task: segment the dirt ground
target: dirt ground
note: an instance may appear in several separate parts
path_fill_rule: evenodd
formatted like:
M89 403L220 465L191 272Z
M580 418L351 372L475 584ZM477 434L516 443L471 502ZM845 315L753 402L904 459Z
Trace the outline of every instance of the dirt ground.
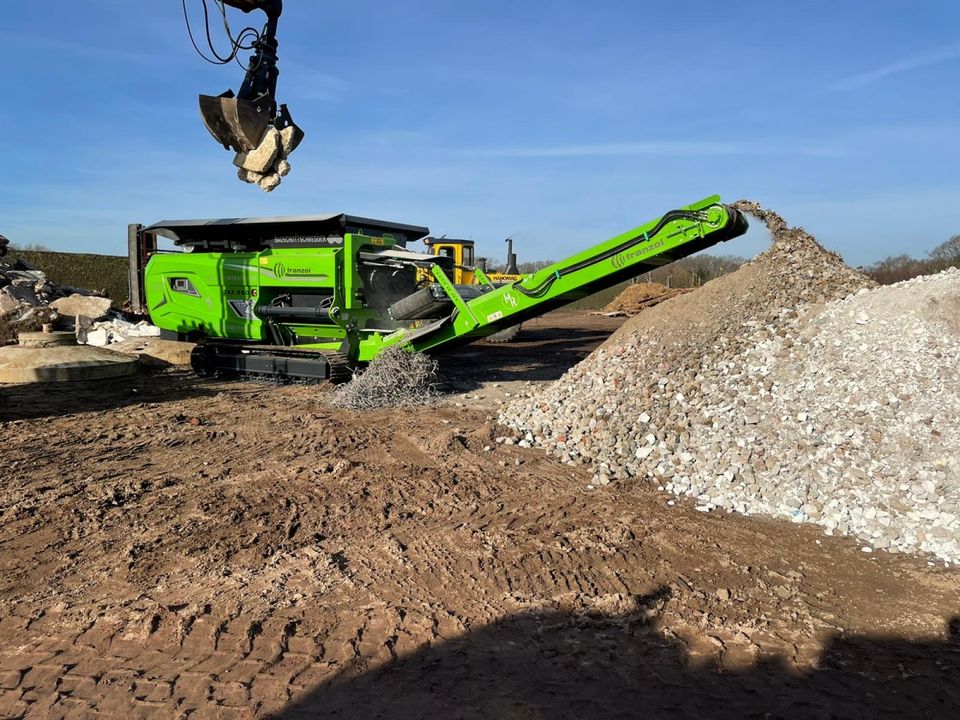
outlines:
M517 344L469 348L445 359L441 367L460 392L436 408L360 414L328 408L324 389L200 381L179 370L96 384L0 389L0 518L0 717L60 717L628 718L642 717L956 717L960 707L960 573L915 557L863 552L853 541L823 536L817 528L697 511L685 500L672 505L655 487L628 484L590 490L588 470L551 463L541 451L497 446L491 421L498 400L522 383L554 380L619 326L616 319L556 314L529 324Z

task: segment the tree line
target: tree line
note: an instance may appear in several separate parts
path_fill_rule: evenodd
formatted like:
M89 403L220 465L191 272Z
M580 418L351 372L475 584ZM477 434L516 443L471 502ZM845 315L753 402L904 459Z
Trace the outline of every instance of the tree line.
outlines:
M960 267L960 234L953 236L936 247L928 253L926 257L917 258L904 254L888 257L861 269L866 274L880 284L890 284L910 279L917 276L938 273L950 267Z
M634 281L658 283L671 287L686 288L697 287L715 278L733 271L737 269L747 261L743 258L729 255L712 255L707 254L688 257L638 276ZM518 268L521 273L533 273L554 263L553 259L518 263ZM505 264L489 264L488 269L493 272L504 272Z

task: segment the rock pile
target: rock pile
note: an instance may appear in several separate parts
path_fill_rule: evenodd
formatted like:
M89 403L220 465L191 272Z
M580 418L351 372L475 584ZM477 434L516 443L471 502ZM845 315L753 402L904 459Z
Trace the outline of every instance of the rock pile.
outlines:
M11 262L0 260L0 345L16 341L16 333L40 330L43 324L54 322L62 316L55 304L78 302L105 303L108 310L110 301L94 292L52 283L43 272L21 260Z
M143 320L134 323L126 320L114 313L112 317L102 321L93 323L88 327L84 327L84 323L77 324L76 331L78 342L85 344L102 347L113 344L122 343L133 339L158 338L162 334L159 328Z
M774 246L741 269L639 315L554 385L503 408L499 421L512 432L500 441L541 446L566 462L590 462L597 485L630 478L650 479L668 493L696 498L698 510L761 513L821 524L828 531L860 537L866 550L928 551L949 562L960 562L960 383L956 378L960 354L960 272L955 270L881 289L848 267L801 229L789 228L782 218L751 203L739 203L740 208L762 218L772 230Z
M633 316L648 308L675 296L690 291L685 288L670 288L660 283L641 283L630 284L615 298L602 309L598 314L609 316Z
M237 153L233 162L238 168L238 177L245 182L257 185L266 192L270 192L280 185L282 178L289 174L291 167L287 157L297 148L304 134L295 127L289 126L280 131L270 125L259 146L250 152Z
M124 320L120 313L113 310L111 300L100 292L54 283L41 271L22 260L12 262L0 261L0 345L16 342L17 333L40 330L45 323L64 329L76 330L79 341L97 345L106 345L112 342L120 342L128 338L159 335L159 329L145 322L131 323Z

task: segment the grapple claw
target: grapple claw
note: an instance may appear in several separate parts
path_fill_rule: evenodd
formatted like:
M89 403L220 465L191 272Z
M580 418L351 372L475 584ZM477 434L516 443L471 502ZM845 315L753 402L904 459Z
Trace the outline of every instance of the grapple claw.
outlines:
M213 137L227 149L232 149L237 152L248 152L258 147L271 121L269 110L250 101L236 98L231 90L217 96L199 95L200 112L205 125Z
M304 132L293 120L286 105L282 104L279 108L278 116L275 125L282 132L284 139L284 154L289 155L295 150L302 140L304 136ZM291 128L288 132L284 133L287 128Z

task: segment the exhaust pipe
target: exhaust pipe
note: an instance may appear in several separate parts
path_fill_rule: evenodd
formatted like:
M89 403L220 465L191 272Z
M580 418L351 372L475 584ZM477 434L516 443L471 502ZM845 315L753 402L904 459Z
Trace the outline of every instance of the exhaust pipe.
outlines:
M513 250L513 240L511 236L506 239L507 247L507 265L505 270L505 274L512 275L520 275L517 263L517 257Z

